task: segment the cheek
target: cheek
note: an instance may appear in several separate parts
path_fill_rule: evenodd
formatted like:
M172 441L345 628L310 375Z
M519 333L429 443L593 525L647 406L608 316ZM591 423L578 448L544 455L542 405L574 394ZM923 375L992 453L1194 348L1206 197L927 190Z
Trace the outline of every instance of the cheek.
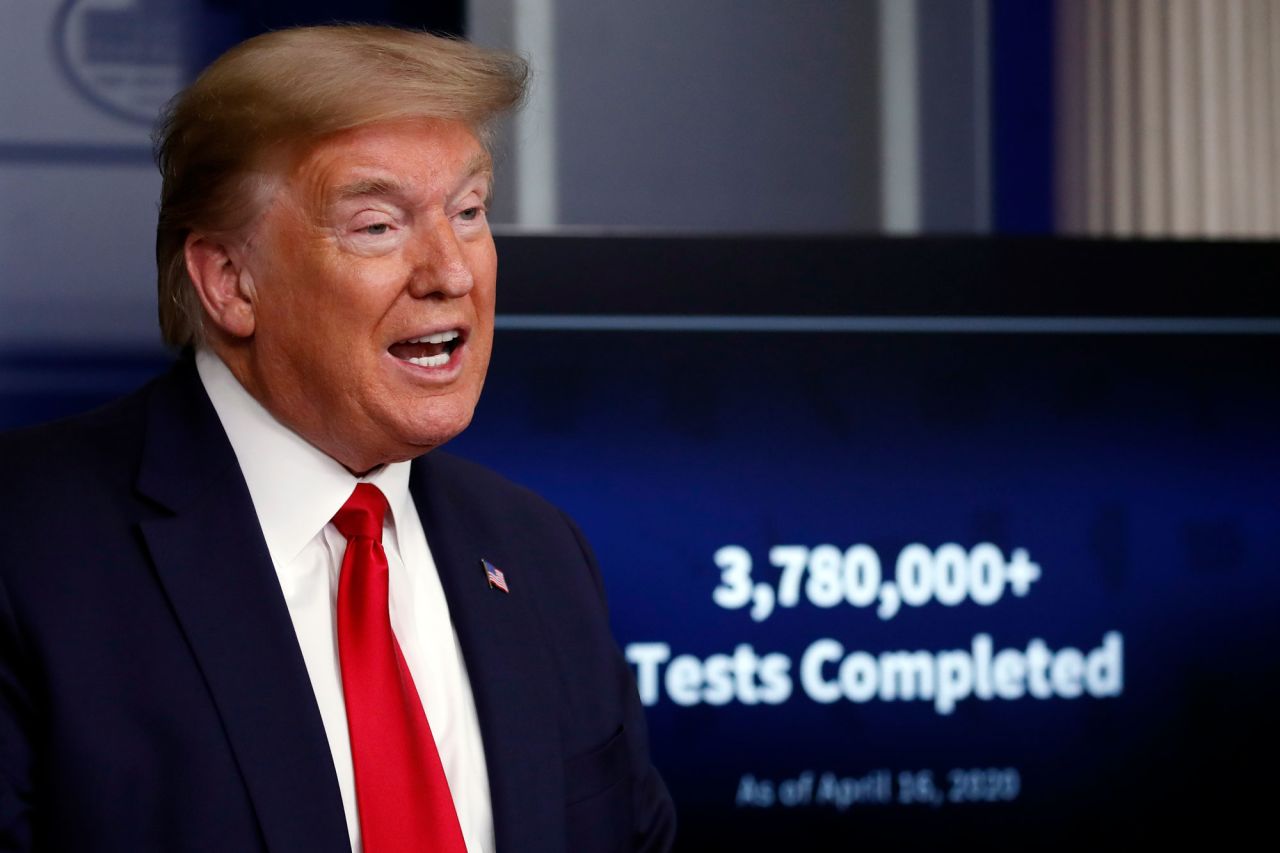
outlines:
M276 374L297 395L313 399L351 395L350 385L362 362L355 332L354 307L338 299L318 278L314 269L301 266L290 276L278 278L260 289L263 293L262 320L259 324L259 351L264 361L262 369Z
M477 277L472 296L473 304L480 324L492 331L494 315L496 304L496 283L494 271L490 270L486 277Z
M477 355L482 355L486 364L493 344L494 332L495 298L496 294L492 277L484 287L478 282L472 293L472 303L475 319L472 340L478 350Z
M301 350L351 351L368 344L370 331L386 311L385 292L389 289L383 281L394 277L389 273L380 275L379 271L338 260L326 262L311 258L281 276L279 297L272 309L274 318L280 327L287 330Z
M486 283L491 289L496 276L498 260L495 245L491 234L486 234L483 238L467 244L467 261L476 284Z

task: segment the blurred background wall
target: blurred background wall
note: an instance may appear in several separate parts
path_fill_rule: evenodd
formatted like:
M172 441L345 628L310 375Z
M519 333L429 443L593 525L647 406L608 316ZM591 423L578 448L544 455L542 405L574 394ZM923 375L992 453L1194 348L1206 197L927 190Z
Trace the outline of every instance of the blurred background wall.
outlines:
M701 2L596 0L477 0L434 3L273 0L34 0L0 7L0 349L54 342L130 347L153 345L152 234L158 184L148 144L157 108L228 44L271 27L337 20L378 20L462 34L528 55L536 73L531 102L504 131L494 221L510 231L890 234L1042 234L1199 238L1269 238L1280 228L1280 113L1280 1L1263 0L705 0Z

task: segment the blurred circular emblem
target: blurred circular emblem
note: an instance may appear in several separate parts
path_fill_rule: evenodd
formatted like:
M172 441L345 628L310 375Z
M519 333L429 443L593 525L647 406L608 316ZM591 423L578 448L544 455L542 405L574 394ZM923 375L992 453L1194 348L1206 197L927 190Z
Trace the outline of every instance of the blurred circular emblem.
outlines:
M151 126L164 103L185 84L186 68L184 63L185 31L181 0L65 0L54 21L54 49L62 69L75 89L98 108L120 119Z

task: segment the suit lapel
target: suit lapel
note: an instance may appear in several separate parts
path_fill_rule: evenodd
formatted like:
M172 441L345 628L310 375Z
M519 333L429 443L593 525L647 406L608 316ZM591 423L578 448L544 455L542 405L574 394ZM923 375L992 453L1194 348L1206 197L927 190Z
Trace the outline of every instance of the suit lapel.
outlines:
M519 544L484 525L476 508L466 506L436 471L431 453L414 462L411 488L448 603L451 618L462 649L482 731L498 849L527 851L564 848L562 778L563 770L554 700L559 677L548 653L527 589L513 583L509 594L490 588L480 562L483 556L513 575L532 577L519 572Z
M192 359L184 359L152 392L138 490L171 511L171 516L143 522L141 529L159 577L205 679L258 816L267 847L274 853L349 851L344 814L326 736L288 612L239 467L215 413L200 384Z

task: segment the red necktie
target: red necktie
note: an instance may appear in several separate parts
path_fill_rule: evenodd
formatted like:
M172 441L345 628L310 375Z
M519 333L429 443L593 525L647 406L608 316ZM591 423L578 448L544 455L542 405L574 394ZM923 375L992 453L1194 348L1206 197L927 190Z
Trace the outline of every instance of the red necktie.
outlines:
M385 496L373 485L360 483L332 521L348 541L340 574L337 608L339 652L364 850L368 853L465 853L465 847L450 790L416 689L390 625L388 606L388 563L381 543L383 519L388 506Z

